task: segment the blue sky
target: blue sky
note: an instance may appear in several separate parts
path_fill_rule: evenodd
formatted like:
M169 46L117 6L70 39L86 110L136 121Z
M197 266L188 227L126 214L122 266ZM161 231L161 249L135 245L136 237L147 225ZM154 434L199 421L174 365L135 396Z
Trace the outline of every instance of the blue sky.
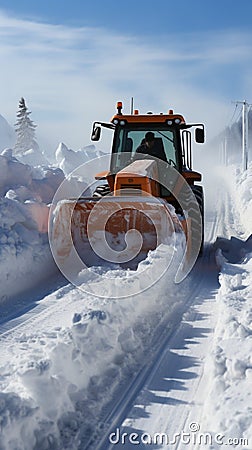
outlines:
M75 26L97 26L112 28L118 31L126 31L132 33L146 33L161 35L166 32L199 31L203 31L207 29L220 30L224 28L241 26L251 29L252 1L244 0L234 2L230 0L182 0L178 1L170 0L157 0L153 1L131 0L124 1L102 0L96 2L81 0L45 0L41 1L27 0L0 0L0 7L8 12L20 15L24 18L28 18L56 24L65 24Z
M38 132L46 138L53 149L61 140L74 149L89 143L92 120L109 120L114 111L116 100L122 100L125 105L125 110L129 109L131 95L135 100L135 106L144 112L150 110L161 112L173 107L177 112L184 113L188 121L204 121L211 137L229 122L234 109L232 101L246 99L252 103L252 1L210 0L176 1L172 0L139 1L128 0L124 2L113 0L91 2L82 0L60 1L0 0L0 106L0 112L12 125L15 121L15 115L19 99L23 95L32 113L32 117L38 126Z

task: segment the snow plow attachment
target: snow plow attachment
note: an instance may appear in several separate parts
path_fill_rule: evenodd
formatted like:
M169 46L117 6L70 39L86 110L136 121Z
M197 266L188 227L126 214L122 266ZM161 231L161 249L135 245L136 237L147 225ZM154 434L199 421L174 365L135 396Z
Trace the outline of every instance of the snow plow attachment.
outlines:
M57 205L53 213L53 224L51 238L54 254L60 259L66 258L74 249L86 265L92 265L100 261L105 261L111 263L127 264L137 260L147 254L149 250L153 250L162 243L172 244L175 239L175 232L184 237L184 230L182 225L174 211L173 207L169 205L162 199L150 196L136 196L136 189L133 196L129 190L128 195L119 197L112 195L96 200L92 198L85 198L76 200L64 200Z

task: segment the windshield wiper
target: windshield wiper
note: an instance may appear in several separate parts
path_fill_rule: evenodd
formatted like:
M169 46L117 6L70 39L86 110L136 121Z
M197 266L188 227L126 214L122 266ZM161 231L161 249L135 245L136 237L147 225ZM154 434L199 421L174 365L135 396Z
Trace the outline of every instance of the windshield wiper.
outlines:
M168 140L173 144L174 142L175 141L164 134L160 131L157 131L157 133L158 133L162 136Z

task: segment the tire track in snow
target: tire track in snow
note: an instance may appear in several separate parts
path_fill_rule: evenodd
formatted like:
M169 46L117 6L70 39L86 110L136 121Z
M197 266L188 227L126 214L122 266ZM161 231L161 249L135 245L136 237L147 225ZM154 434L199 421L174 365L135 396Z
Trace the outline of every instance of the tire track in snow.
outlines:
M109 445L108 436L118 427L122 426L122 433L124 430L123 424L134 403L134 399L138 403L137 399L144 387L149 384L162 364L163 359L167 357L167 349L171 348L185 336L188 330L188 325L182 322L178 323L174 323L167 336L167 328L162 332L158 332L159 325L156 331L156 345L157 349L154 361L153 360L142 368L135 379L127 386L120 386L113 399L100 420L96 435L92 437L88 445L84 447L85 449L108 450L114 448L113 444ZM186 300L185 309L186 311L195 303L195 299L204 298L209 289L209 267L214 267L214 272L212 278L216 280L216 267L213 262L213 256L209 247L208 247L205 252L203 257L199 260L192 275L194 282L191 291ZM181 426L185 424L188 416L188 412L182 414L180 410L179 415ZM201 312L193 312L193 316L190 321L194 321L197 317L201 315ZM116 448L128 448L123 443L122 447L118 444ZM210 227L209 233L212 232L213 223ZM201 375L198 381L200 384ZM172 415L174 419L174 411Z
M182 322L174 325L167 336L167 329L162 333L157 333L159 340L159 344L154 361L153 360L140 371L135 379L127 386L120 386L114 397L101 418L95 435L91 437L89 444L83 448L90 450L109 450L114 448L114 444L109 444L108 437L117 427L122 428L122 432L126 429L123 426L125 419L127 424L127 414L134 409L134 401L138 405L138 398L143 390L154 377L156 372L163 362L172 347L182 340L186 340L188 329L188 324ZM197 302L202 301L209 295L213 285L217 292L218 285L217 280L217 270L211 245L215 240L221 225L222 218L220 213L215 209L208 214L206 222L206 240L208 243L205 247L203 257L198 260L197 265L190 276L194 278L194 284L192 289L186 300L187 309L196 307L196 310L191 313L190 322L200 321L201 312L197 310ZM190 412L183 405L175 415L173 410L168 419L173 423L173 429L179 426L181 430L186 426ZM201 369L198 374L197 382L195 382L194 393L196 392L201 383L203 375L203 365L201 365ZM118 444L115 448L119 449L132 448L124 444L122 445ZM211 310L214 300L214 293L211 300L207 306ZM159 424L156 431L162 431ZM209 268L212 275L209 280ZM138 448L145 448L145 446L138 445ZM172 448L178 448L178 444L177 446Z
M0 345L2 341L6 346L7 340L11 340L13 336L18 332L16 331L25 332L26 327L28 327L30 331L32 327L32 323L40 322L43 317L43 321L48 317L52 316L57 310L58 313L60 299L64 298L64 307L72 302L72 298L70 295L68 301L66 301L68 294L77 289L75 287L69 284L69 285L62 287L50 294L45 297L35 307L24 314L8 321L0 326Z

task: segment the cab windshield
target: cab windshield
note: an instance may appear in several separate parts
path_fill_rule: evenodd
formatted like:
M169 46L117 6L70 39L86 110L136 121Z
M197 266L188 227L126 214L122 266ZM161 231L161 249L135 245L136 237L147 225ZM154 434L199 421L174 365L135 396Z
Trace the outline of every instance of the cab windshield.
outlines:
M145 127L140 128L139 126L135 129L124 127L120 128L115 135L115 139L113 148L113 152L111 162L111 172L116 173L127 165L131 163L133 159L137 159L140 150L142 154L146 148L146 154L157 157L172 165L173 167L178 168L179 164L176 148L176 132L159 124L159 126ZM148 151L148 147L145 147L145 137L147 132L152 132L154 135L154 139L156 151L155 155L151 155L151 152Z

